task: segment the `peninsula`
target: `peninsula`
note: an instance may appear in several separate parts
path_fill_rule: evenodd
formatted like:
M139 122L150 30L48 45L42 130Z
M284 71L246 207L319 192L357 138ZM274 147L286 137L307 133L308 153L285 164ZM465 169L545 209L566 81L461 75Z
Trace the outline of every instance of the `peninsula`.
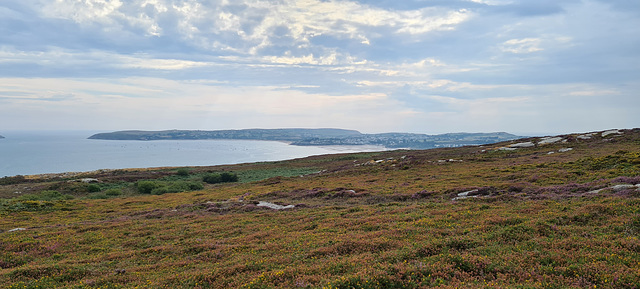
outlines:
M375 145L390 148L425 149L441 147L457 147L469 145L480 145L517 139L522 137L503 132L485 133L453 133L434 135L407 133L394 133L364 134L355 130L335 129L331 128L315 129L306 129L295 128L291 129L254 129L205 131L201 130L179 130L147 131L133 130L94 134L88 139L115 140L192 140L215 139L258 140L289 142L293 145L306 146L351 145Z

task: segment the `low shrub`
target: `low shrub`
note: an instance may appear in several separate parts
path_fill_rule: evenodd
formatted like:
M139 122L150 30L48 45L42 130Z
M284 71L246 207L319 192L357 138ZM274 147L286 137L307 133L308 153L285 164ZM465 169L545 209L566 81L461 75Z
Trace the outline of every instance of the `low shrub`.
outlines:
M108 190L107 190L103 193L107 196L119 196L123 194L122 190L118 189L110 189Z
M224 183L233 182L238 182L239 178L237 174L226 172L220 174L216 173L212 173L208 174L203 177L203 181L210 184Z
M196 182L176 181L140 181L136 183L136 187L138 191L143 194L150 194L159 195L169 193L175 193L198 190L201 190L205 187L200 183Z
M153 190L161 186L160 182L147 180L148 181L138 181L136 184L136 189L137 189L139 193L146 194L151 194Z
M101 187L99 185L95 184L89 184L87 187L87 191L90 193L94 193L99 192L101 191Z
M176 175L180 176L185 177L190 175L190 170L187 168L180 168L176 171Z

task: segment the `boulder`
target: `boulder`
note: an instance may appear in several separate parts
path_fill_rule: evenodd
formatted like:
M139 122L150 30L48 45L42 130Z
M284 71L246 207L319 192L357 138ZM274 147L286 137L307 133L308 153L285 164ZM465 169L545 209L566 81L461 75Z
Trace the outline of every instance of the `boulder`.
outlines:
M602 132L601 136L604 137L611 135L617 135L622 134L622 132L616 129L612 129L614 130L610 130Z
M552 144L563 140L563 138L561 137L544 137L546 138L542 138L538 143L538 145L543 145Z
M590 134L586 134L577 136L578 139L583 140L589 140L596 134L592 133L588 133Z
M13 228L15 229L11 229L5 232L10 232L23 231L27 229L25 228Z
M623 184L619 185L616 185L610 188L615 191L617 191L616 192L625 190L630 189L635 189L636 187L636 186L628 184Z
M532 142L524 142L522 143L518 143L509 145L508 147L513 148L526 148L533 147L536 145Z
M296 207L294 205L290 205L284 206L268 202L260 201L259 202L256 206L261 207L265 207L276 210L289 209Z

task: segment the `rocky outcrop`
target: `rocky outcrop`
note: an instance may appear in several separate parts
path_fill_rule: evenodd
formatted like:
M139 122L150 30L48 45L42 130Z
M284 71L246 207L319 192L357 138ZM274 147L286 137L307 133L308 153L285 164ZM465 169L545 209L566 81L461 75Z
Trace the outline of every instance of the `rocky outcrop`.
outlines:
M602 137L606 137L610 135L619 135L623 133L621 131L617 129L612 129L614 130L610 130L602 132L601 135Z
M509 145L508 147L513 148L526 148L533 147L536 145L532 142L521 142L523 143L518 143Z
M538 143L538 145L544 145L556 143L562 141L567 141L563 139L565 138L559 137L544 137L546 138L542 138Z
M284 206L268 202L263 201L259 201L259 202L256 206L260 207L264 207L276 210L291 209L295 207L294 205L290 205Z

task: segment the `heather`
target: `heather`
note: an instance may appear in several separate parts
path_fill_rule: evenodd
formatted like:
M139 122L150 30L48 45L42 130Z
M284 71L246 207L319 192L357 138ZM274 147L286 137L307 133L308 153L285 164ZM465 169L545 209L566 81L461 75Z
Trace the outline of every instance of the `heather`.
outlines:
M15 177L3 180L0 192L0 282L10 288L428 288L640 288L640 193L635 185L640 184L640 129L609 136L584 140L572 135L563 136L566 142L512 150L499 150L508 143L475 147L320 156L288 161L211 167L172 168L94 172L72 178ZM205 176L237 175L237 182L205 182ZM295 205L294 209L278 210L257 206L262 200L281 205ZM173 185L182 189L154 195L152 190ZM96 178L99 190L86 183L76 181L81 178ZM573 151L557 152L570 146Z

